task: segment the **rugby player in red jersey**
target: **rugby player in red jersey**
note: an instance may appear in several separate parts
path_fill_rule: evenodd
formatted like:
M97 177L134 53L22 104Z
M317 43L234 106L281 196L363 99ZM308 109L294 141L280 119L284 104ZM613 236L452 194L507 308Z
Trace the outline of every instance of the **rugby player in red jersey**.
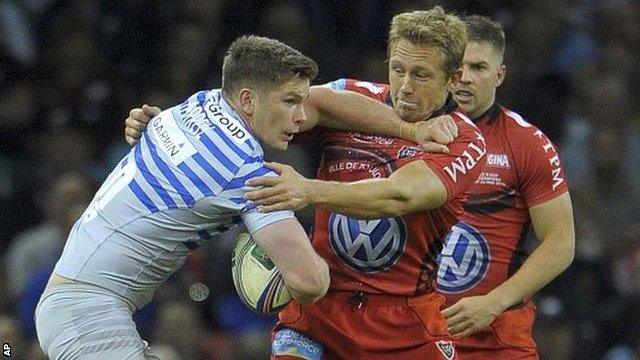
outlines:
M459 77L466 39L464 23L437 7L432 10L400 14L392 22L389 43L389 86L353 80L338 80L323 88L314 88L307 107L307 128L317 124L321 118L347 116L352 105L339 100L349 93L334 90L351 90L394 106L395 112L405 121L414 122L449 113L457 126L458 137L449 144L448 153L426 153L414 143L397 138L325 129L316 131L324 146L323 159L318 175L319 179L336 181L306 180L289 168L274 164L282 173L281 181L286 178L299 183L317 197L296 197L294 209L316 202L322 207L317 210L312 243L317 252L331 263L332 281L328 295L314 306L302 306L293 301L280 314L280 320L274 332L272 352L275 359L391 359L401 358L456 359L457 355L441 312L445 299L434 291L437 268L435 258L442 245L441 239L458 220L466 196L465 192L477 178L485 161L485 144L482 136L472 122L459 112L449 92ZM276 187L257 191L255 197L268 196L259 202L265 211L270 210L269 202L278 200L282 188ZM273 186L272 179L262 179L257 181Z
M427 154L413 143L396 138L322 129L320 134L324 150L317 181L305 179L288 166L272 164L281 177L252 179L248 184L269 187L247 195L267 212L281 207L298 209L311 204L317 205L312 240L314 248L329 264L332 278L329 293L315 305L304 307L292 301L279 315L280 320L275 330L272 349L275 359L450 359L458 358L441 313L444 298L434 291L437 269L436 258L445 235L458 221L467 190L479 176L479 168L484 166L485 141L477 128L459 111L449 92L457 80L460 66L458 51L467 44L458 18L436 9L400 14L392 20L389 41L389 86L353 80L340 80L331 84L334 89L351 90L393 105L397 114L405 121L416 122L444 113L450 114L458 126L458 138L449 144L449 154ZM333 104L323 103L321 108L326 111ZM314 118L312 111L308 111L308 118Z
M520 115L496 103L496 90L505 79L506 69L502 62L505 48L505 38L501 25L482 16L470 16L465 19L469 39L463 61L463 76L453 92L455 100L473 119L484 135L487 147L487 163L479 178L471 188L464 215L445 240L445 247L439 256L438 289L446 296L448 308L443 311L451 332L463 338L456 345L461 359L539 359L532 332L536 309L529 297L561 273L573 260L575 239L572 207L563 168L556 147L539 129L525 121ZM528 256L524 247L526 234L531 226L542 243Z

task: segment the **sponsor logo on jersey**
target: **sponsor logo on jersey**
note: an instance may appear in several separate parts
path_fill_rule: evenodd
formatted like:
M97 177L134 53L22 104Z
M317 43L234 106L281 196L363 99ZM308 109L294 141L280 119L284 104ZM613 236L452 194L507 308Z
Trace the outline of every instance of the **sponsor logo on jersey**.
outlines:
M368 221L353 219L333 212L330 217L328 226L330 243L337 256L348 266L357 271L370 274L386 270L395 264L405 250L406 240L406 226L402 218L394 218L380 219Z
M155 137L161 151L167 155L171 162L175 165L182 163L196 153L196 150L176 123L171 113L163 113L153 119L151 123L151 132Z
M367 171L372 178L381 178L383 174L379 167L373 165L368 163L358 162L344 161L346 162L336 162L328 165L327 169L329 173L342 172L348 172Z
M461 222L453 226L449 234L445 237L443 250L438 256L437 260L439 265L437 282L438 290L447 293L459 293L470 289L476 285L483 279L487 272L490 258L489 248L486 240L478 230L463 222Z
M544 141L543 148L544 152L548 155L548 159L551 166L552 184L552 189L554 190L564 182L564 178L560 176L561 172L561 168L559 156L554 145L544 134L541 130L537 130L534 135Z
M202 107L197 105L197 103L186 100L179 107L179 112L185 127L187 129L192 132L194 136L199 137L204 132L204 128L210 128L215 126L207 116Z
M361 162L345 161L336 162L329 165L328 168L329 173L339 172L344 171L356 171L363 170L367 171L371 168L371 164Z
M241 145L246 141L247 136L247 132L240 120L230 116L230 115L222 111L220 106L216 104L212 104L207 107L207 110L213 117L212 121L227 134L229 138L233 140L236 144Z
M398 159L406 158L407 157L411 157L421 153L421 151L418 147L412 146L403 146L400 150L398 154Z
M445 357L446 359L450 360L454 358L455 354L455 349L452 342L450 341L441 340L436 342L436 345L440 351Z
M189 130L196 136L201 136L205 129L209 128L218 127L230 139L239 145L243 144L246 140L248 133L241 121L222 110L220 103L210 96L208 96L203 106L198 103L188 99L179 106L179 112L185 127Z
M384 87L379 86L374 84L370 82L360 81L356 81L354 84L355 86L367 89L370 92L374 94L381 94L385 91Z
M475 182L475 184L488 185L494 186L505 187L506 183L502 180L501 175L497 173L487 172L483 171Z
M372 143L381 145L388 146L394 143L395 139L387 137L376 135L372 135L355 132L350 133L351 138L357 142L362 143Z
M489 166L503 168L510 168L509 159L507 155L505 154L488 154L487 157L487 161L486 166Z
M476 132L478 141L482 143L482 145L475 144L474 142L470 142L467 147L460 156L456 157L450 164L444 167L444 171L450 176L454 183L458 181L458 173L465 174L470 170L473 169L478 162L487 152L483 136L480 133Z

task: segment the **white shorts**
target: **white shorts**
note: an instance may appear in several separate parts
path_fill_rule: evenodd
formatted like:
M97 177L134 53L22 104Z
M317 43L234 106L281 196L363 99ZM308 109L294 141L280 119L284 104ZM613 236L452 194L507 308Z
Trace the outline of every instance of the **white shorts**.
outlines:
M35 312L35 321L39 344L51 360L74 359L133 359L137 360L158 359L149 353L148 344L142 340L132 319L133 307L122 298L110 291L91 284L77 283L79 284L60 284L47 289L42 295Z

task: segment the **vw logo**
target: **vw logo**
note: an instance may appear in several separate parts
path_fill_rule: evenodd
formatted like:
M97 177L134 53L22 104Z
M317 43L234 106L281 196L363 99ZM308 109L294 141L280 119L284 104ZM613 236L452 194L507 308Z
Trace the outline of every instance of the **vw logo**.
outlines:
M487 242L483 236L473 227L465 223L461 222L453 226L451 232L446 236L443 250L438 256L438 261L439 265L437 282L439 290L445 293L457 293L465 291L475 286L483 279L486 274L490 258L489 249Z
M406 243L406 226L401 217L373 220L369 221L352 219L340 214L332 213L329 220L329 237L332 248L337 255L346 265L355 270L364 273L374 273L383 271L394 265L404 251Z

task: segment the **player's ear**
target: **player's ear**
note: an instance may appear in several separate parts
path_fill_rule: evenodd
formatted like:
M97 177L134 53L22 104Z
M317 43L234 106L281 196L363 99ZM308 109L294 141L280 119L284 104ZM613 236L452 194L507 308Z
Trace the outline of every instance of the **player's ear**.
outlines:
M460 67L460 69L458 69L452 73L449 79L448 87L447 91L452 91L454 87L458 84L462 76L463 71Z
M503 82L505 78L507 69L506 68L506 67L503 63L499 68L497 74L496 88L497 87L499 87Z
M257 95L256 91L249 88L242 88L239 93L239 106L241 111L247 114L252 115L255 110L255 106L257 99Z

